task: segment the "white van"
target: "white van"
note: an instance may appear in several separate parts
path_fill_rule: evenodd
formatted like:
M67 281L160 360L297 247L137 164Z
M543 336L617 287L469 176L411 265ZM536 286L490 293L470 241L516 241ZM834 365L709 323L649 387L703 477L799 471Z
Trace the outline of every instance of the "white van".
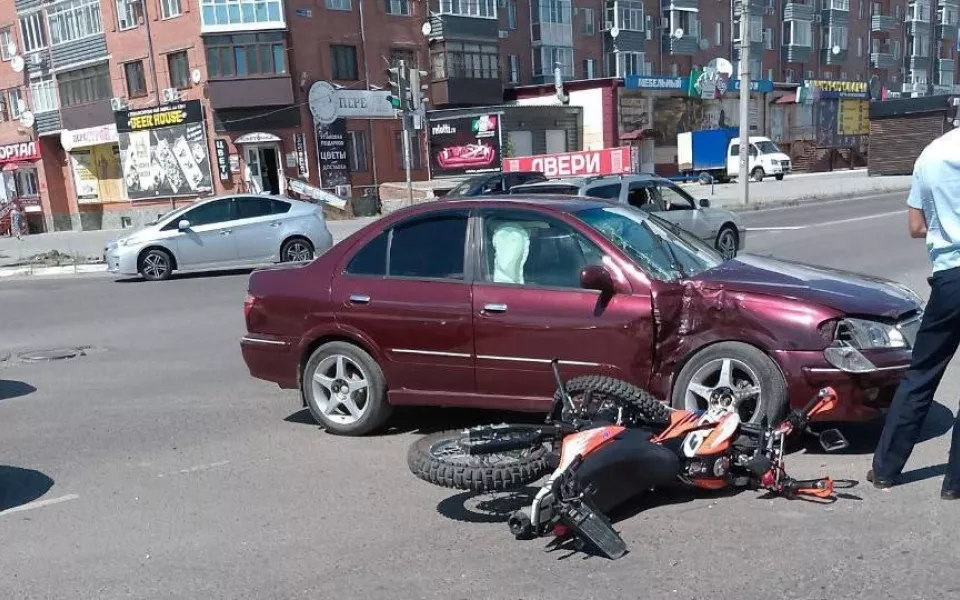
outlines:
M767 137L758 137L750 136L750 141L748 171L751 178L756 181L761 181L766 177L772 176L779 181L783 179L786 174L790 172L792 167L790 157L781 151L777 145ZM739 158L739 138L732 138L729 143L727 154L727 176L734 179L739 176L740 165Z

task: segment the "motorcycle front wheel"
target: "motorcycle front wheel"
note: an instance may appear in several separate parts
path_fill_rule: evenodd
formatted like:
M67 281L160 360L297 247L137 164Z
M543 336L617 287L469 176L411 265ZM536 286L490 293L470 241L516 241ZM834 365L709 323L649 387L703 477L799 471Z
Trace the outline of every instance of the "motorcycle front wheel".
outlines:
M420 479L437 486L481 493L512 490L521 488L540 479L551 469L550 450L545 444L504 452L473 454L469 452L471 441L469 432L461 430L441 432L425 436L412 444L408 452L408 466L412 473ZM523 426L515 426L491 434L501 437L512 435L527 435L537 427L531 425L527 432Z

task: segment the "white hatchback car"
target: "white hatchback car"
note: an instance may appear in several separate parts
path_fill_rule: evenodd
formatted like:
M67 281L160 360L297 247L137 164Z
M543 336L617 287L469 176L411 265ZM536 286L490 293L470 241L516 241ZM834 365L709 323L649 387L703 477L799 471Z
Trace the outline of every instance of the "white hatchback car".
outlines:
M227 267L256 266L269 263L308 261L329 249L334 243L321 206L280 196L256 195L230 195L203 199L160 216L157 220L107 245L104 258L109 272L132 275L139 274L147 280L166 280L175 271L198 270Z

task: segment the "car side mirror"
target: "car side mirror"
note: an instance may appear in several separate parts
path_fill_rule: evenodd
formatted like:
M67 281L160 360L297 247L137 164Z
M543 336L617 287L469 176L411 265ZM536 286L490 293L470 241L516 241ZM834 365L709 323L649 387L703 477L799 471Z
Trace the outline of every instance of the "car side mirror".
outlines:
M580 282L583 289L599 291L603 294L612 295L616 290L616 286L610 273L606 268L601 265L588 265L581 270L580 277Z
M705 198L703 198L699 200L699 206L702 208L709 208L710 206L710 200Z
M178 222L178 229L181 231L186 231L190 229L190 223L188 220L184 219Z
M819 434L819 441L822 448L827 452L835 452L843 450L849 447L849 442L838 429L830 429L824 431Z

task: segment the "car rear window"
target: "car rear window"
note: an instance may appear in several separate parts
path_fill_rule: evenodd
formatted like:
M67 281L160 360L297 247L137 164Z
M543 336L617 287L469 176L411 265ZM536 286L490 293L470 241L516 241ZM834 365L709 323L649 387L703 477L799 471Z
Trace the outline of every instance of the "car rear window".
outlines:
M605 199L615 199L619 198L621 189L621 184L617 183L617 184L604 185L591 188L585 194L590 197Z
M574 186L562 185L554 185L550 186L537 186L524 189L513 189L511 193L522 194L552 194L575 195L578 193L578 188Z

